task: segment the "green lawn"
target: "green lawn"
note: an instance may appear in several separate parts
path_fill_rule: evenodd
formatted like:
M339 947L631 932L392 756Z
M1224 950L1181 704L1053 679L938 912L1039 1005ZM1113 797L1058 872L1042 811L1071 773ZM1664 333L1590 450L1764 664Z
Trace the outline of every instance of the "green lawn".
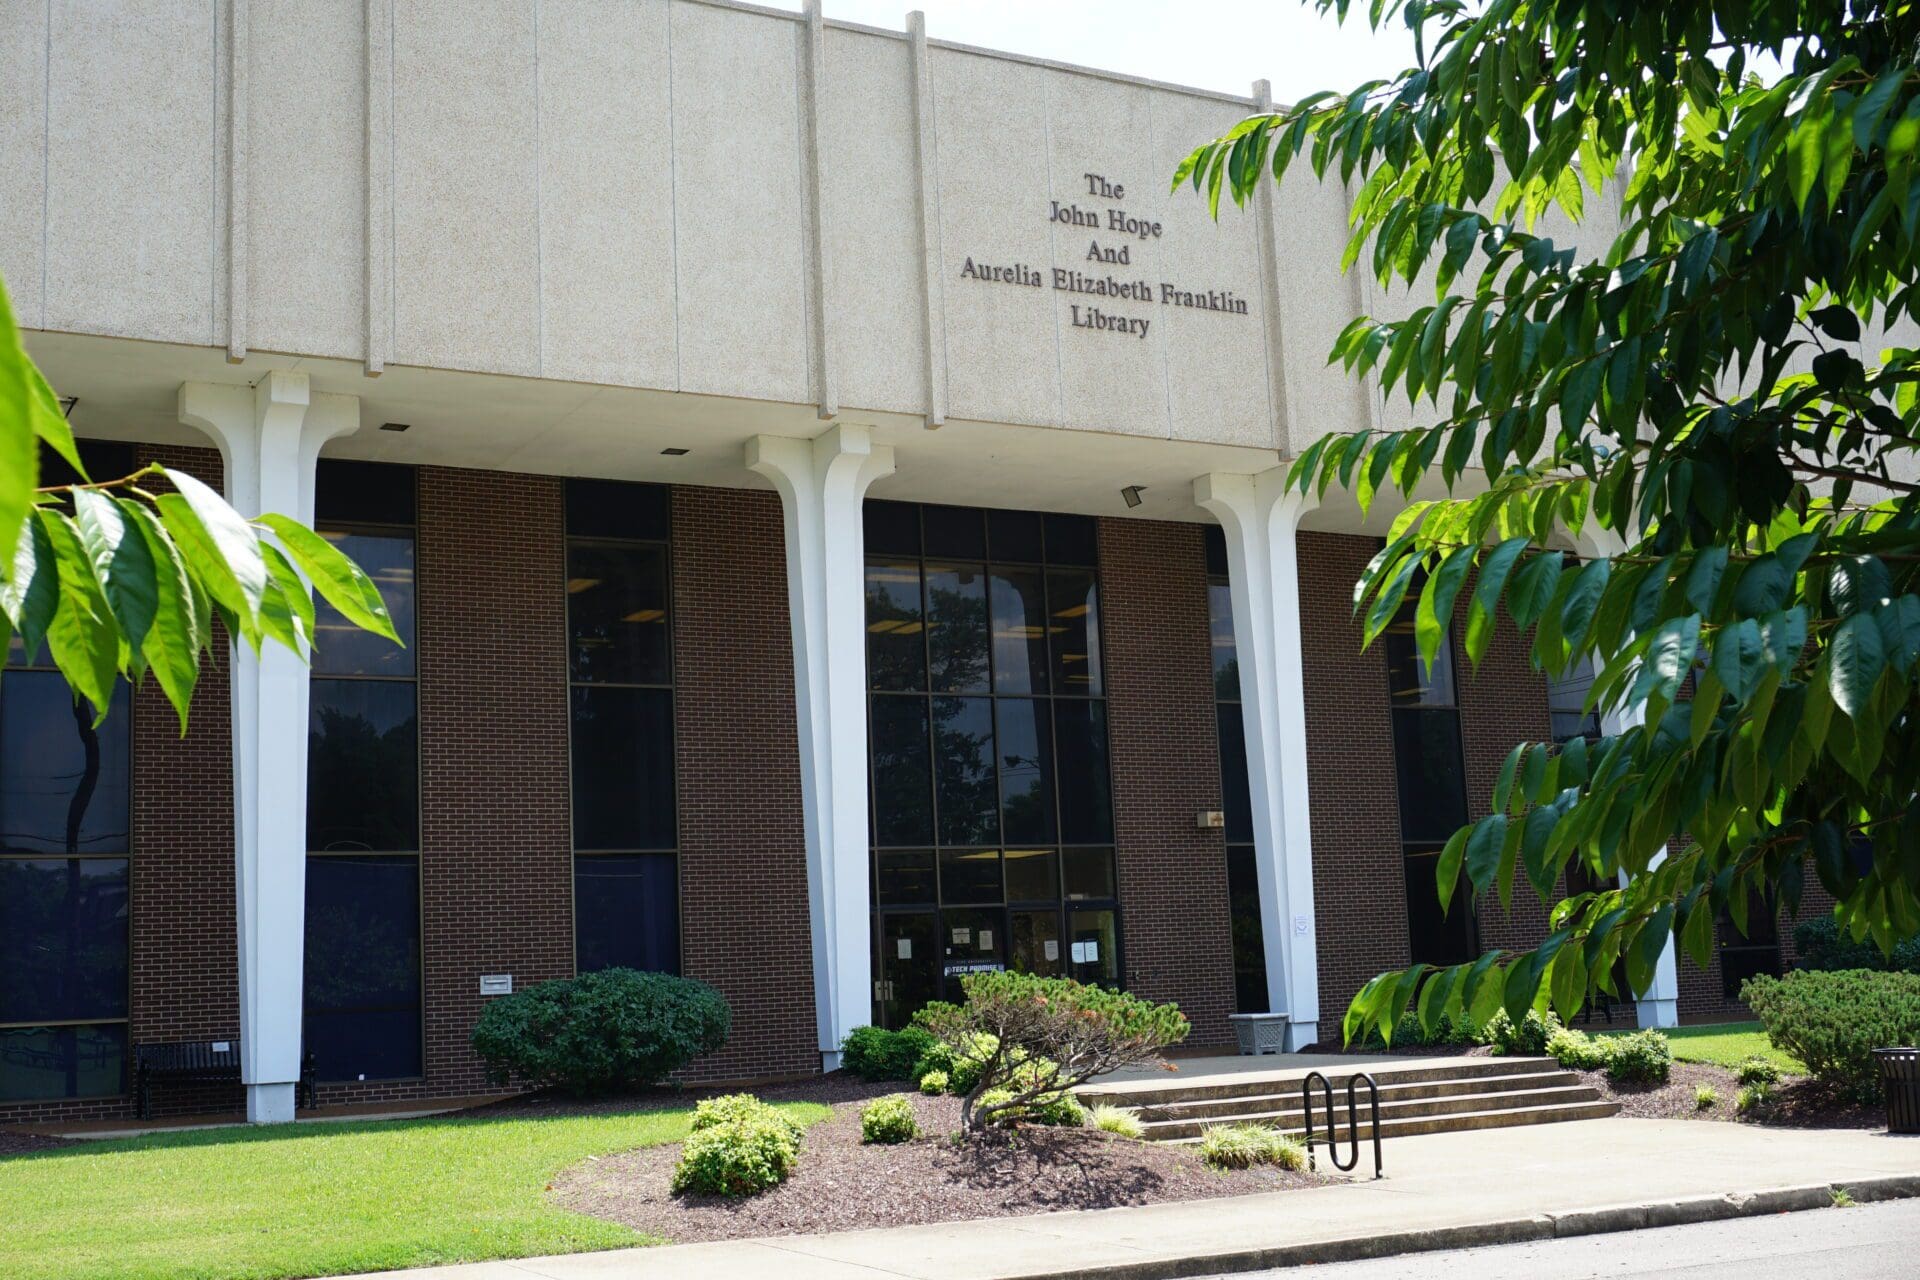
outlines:
M1772 1047L1758 1021L1673 1028L1664 1031L1671 1042L1674 1056L1678 1061L1711 1064L1734 1070L1749 1057L1759 1056L1770 1061L1787 1074L1806 1074L1806 1067L1792 1057ZM1624 1032L1607 1032L1603 1034L1628 1034Z
M99 1142L0 1161L0 1276L64 1280L267 1280L659 1243L622 1226L553 1208L544 1193L558 1171L584 1157L681 1140L692 1112L685 1110L538 1118L443 1117L417 1120L236 1127ZM792 1103L782 1109L809 1124L830 1114L824 1106Z

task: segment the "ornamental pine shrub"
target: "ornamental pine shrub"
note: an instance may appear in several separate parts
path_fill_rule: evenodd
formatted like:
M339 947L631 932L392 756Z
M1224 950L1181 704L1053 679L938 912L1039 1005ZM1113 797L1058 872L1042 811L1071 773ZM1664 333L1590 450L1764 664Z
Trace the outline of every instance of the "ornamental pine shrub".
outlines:
M947 1069L953 1090L963 1092L962 1125L969 1132L1017 1115L1051 1112L1057 1122L1078 1121L1080 1108L1067 1094L1073 1087L1124 1066L1155 1059L1161 1049L1184 1038L1190 1026L1176 1005L1153 1003L1127 993L1064 979L1012 972L970 974L961 981L967 1003L923 1013L920 1024L940 1039L950 1061L927 1062L928 1069ZM962 1068L978 1072L970 1087L963 1084Z
M911 1102L904 1096L894 1095L876 1099L866 1105L861 1112L862 1142L872 1144L894 1144L907 1142L918 1136L919 1131Z
M1895 942L1890 956L1871 940L1855 941L1844 933L1831 915L1813 917L1795 926L1793 934L1796 954L1795 969L1823 971L1860 969L1920 974L1920 934Z
M656 1084L700 1055L713 1052L727 1042L731 1010L719 992L705 983L668 974L614 968L536 984L486 1004L470 1038L491 1082L504 1085L515 1079L581 1096L626 1091Z
M956 1043L936 1038L916 1063L911 1074L915 1079L923 1079L930 1074L942 1075L947 1081L943 1091L959 1096L965 1096L973 1091L985 1066L997 1053L999 1045L998 1038L985 1034L973 1034ZM959 1012L959 1006L947 1005L943 1007Z
M897 1031L871 1026L857 1028L848 1035L842 1045L842 1067L868 1081L906 1080L914 1077L916 1066L922 1057L936 1042L934 1037L922 1028L910 1025Z
M670 1183L674 1192L731 1196L750 1195L779 1184L787 1178L798 1160L799 1140L793 1125L780 1115L744 1113L691 1132L685 1142Z
M1649 1029L1607 1039L1604 1067L1610 1079L1620 1082L1645 1083L1664 1083L1669 1079L1673 1058L1670 1042L1662 1032Z
M1913 1044L1920 1040L1920 974L1858 970L1796 970L1780 978L1762 976L1748 979L1740 996L1761 1021L1773 1046L1803 1062L1814 1077L1864 1099L1878 1099L1882 1088L1872 1049Z
M1051 1127L1084 1127L1087 1122L1087 1112L1070 1093L1060 1092L1045 1093L1022 1102L1022 1095L1016 1088L1003 1087L985 1090L975 1102L975 1107L993 1109L995 1124L1027 1123Z

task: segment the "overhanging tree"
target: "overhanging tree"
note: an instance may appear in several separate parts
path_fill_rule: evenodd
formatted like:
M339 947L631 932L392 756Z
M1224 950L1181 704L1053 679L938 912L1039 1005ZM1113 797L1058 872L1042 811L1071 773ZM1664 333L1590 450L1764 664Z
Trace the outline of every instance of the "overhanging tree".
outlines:
M372 580L324 538L287 516L269 513L248 520L195 477L154 464L123 477L90 478L54 392L22 347L4 287L0 285L0 655L16 635L30 655L43 645L74 691L104 719L115 680L153 675L185 729L202 656L217 640L213 620L257 652L264 641L283 644L304 658L313 637L315 609L309 583L350 622L399 643L386 608ZM41 487L39 462L42 445L56 452L81 478L79 483Z
M1920 640L1920 355L1881 338L1897 321L1920 321L1916 274L1920 14L1913 3L1827 0L1371 0L1367 20L1413 30L1417 65L1394 77L1252 117L1192 153L1176 173L1218 207L1301 170L1353 185L1348 268L1363 258L1383 285L1432 282L1436 298L1399 319L1358 318L1339 335L1332 357L1408 400L1428 426L1323 437L1294 460L1288 481L1306 492L1348 487L1363 510L1391 490L1407 501L1354 592L1369 644L1417 590L1417 645L1429 662L1463 604L1468 659L1482 658L1500 610L1530 638L1533 664L1556 676L1590 653L1601 663L1587 703L1617 712L1600 741L1519 745L1502 767L1489 814L1451 838L1436 872L1443 904L1460 878L1506 905L1521 880L1551 906L1548 937L1531 952L1488 951L1471 964L1380 974L1348 1008L1345 1035L1391 1030L1410 1005L1430 1028L1442 1014L1575 1010L1593 990L1613 991L1616 961L1642 991L1669 935L1704 965L1722 911L1744 932L1751 902L1796 909L1811 876L1833 895L1842 927L1885 948L1920 929L1920 741L1915 720ZM1599 198L1621 202L1621 232L1587 257L1536 230L1551 207L1577 220ZM1575 859L1611 889L1559 898L1554 888ZM1557 547L1594 525L1615 554L1577 561ZM1411 501L1436 471L1449 497ZM1352 0L1313 0L1344 21Z

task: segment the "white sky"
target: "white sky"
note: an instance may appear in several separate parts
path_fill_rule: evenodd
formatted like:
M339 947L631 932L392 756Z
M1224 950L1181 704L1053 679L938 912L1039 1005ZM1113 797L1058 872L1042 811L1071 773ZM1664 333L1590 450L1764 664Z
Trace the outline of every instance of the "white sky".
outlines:
M1284 103L1320 89L1348 90L1365 79L1389 77L1413 63L1411 34L1398 25L1376 36L1365 22L1366 5L1358 2L1344 27L1299 0L824 0L825 17L902 30L907 12L917 7L925 13L928 37L1067 62L1175 83L1247 96L1255 79L1270 79L1276 101ZM799 9L798 0L772 0L783 7Z

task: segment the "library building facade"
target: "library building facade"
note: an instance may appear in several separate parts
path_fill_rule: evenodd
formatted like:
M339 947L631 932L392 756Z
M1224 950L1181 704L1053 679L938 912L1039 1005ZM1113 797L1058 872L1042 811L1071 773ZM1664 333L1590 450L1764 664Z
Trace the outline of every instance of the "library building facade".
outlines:
M1536 942L1547 912L1534 898L1440 910L1433 868L1450 832L1483 809L1513 743L1600 732L1577 679L1550 686L1509 631L1473 669L1453 646L1429 669L1413 653L1411 619L1363 649L1350 596L1392 513L1285 491L1288 460L1326 431L1395 428L1409 411L1324 360L1348 320L1417 304L1339 271L1346 194L1301 180L1215 218L1167 181L1185 152L1270 102L1264 83L1238 98L940 42L917 17L890 31L723 0L532 0L476 8L417 0L218 0L106 24L56 4L2 31L0 186L23 197L0 239L0 266L28 347L61 395L96 478L159 462L220 487L243 512L282 511L312 523L374 576L406 642L396 648L321 610L311 658L221 649L204 672L185 734L152 683L120 688L99 724L40 655L13 648L0 681L0 1124L129 1117L135 1048L190 1040L235 1046L244 1084L170 1092L163 1107L290 1119L306 1063L321 1107L471 1098L491 1090L469 1040L485 1001L541 981L616 965L683 974L717 986L734 1011L731 1039L688 1078L754 1082L833 1070L848 1030L901 1023L982 969L1058 974L1180 1003L1198 1049L1228 1050L1237 1014L1272 1014L1289 1049L1336 1041L1347 1000L1378 970ZM1788 925L1775 936L1727 931L1708 969L1666 956L1650 989L1595 1015L1655 1025L1736 1016L1739 979L1792 962Z

